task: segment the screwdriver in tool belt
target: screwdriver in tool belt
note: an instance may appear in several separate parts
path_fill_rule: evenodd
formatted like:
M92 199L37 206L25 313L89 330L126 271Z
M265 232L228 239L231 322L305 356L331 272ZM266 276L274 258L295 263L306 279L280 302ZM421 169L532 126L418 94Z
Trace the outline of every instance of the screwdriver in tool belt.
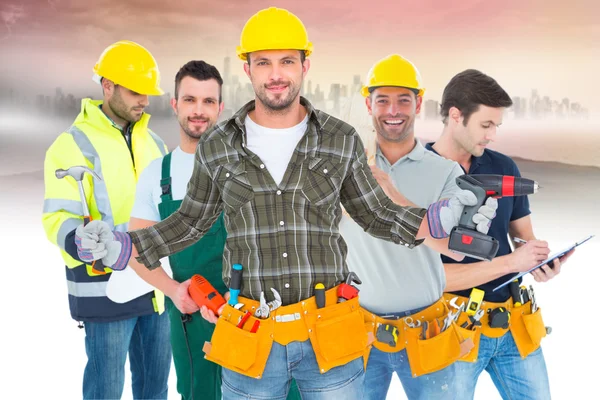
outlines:
M519 283L518 279L514 279L509 285L509 288L513 302L513 303L515 307L520 307L522 304L522 300L521 296Z
M325 288L323 284L318 282L315 286L314 293L315 291L315 297L317 308L321 308L325 307L326 300L325 297Z

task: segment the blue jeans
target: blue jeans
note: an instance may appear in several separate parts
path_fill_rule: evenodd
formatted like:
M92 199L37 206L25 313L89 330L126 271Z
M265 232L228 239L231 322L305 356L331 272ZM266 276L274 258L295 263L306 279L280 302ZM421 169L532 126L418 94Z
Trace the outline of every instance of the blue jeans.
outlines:
M171 364L171 347L169 337L170 333L168 316L166 312L161 315L155 314L112 322L84 322L86 335L85 343L88 360L85 368L83 382L83 399L120 399L124 388L125 372L124 368L128 352L131 370L133 399L167 399L168 389L167 385Z
M457 396L454 380L455 363L441 370L414 378L411 371L406 349L393 353L384 352L373 347L370 353L365 376L364 393L363 398L369 400L385 400L389 389L393 373L396 371L408 399L423 400L433 399L454 400ZM427 307L398 313L383 315L384 318L392 319L396 317L402 318L420 312Z
M511 333L508 332L500 338L491 338L481 335L478 357L476 363L456 362L456 384L462 399L473 399L477 380L483 370L487 371L503 399L518 400L551 400L548 376L545 362L541 347L524 359L521 358Z
M222 369L222 384L223 400L256 399L286 399L292 378L295 379L303 400L343 399L348 400L361 399L362 388L364 377L363 358L361 357L341 366L332 369L323 374L320 372L310 340L302 342L294 341L285 346L274 342L261 379L257 379L245 376L225 368Z

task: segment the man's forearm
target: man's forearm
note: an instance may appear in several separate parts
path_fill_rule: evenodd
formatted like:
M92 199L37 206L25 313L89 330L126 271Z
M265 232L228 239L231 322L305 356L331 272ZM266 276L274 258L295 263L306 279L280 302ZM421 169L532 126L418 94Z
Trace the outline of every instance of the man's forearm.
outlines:
M135 252L135 259L151 270L160 266L160 259L176 253L197 242L202 236L212 225L219 215L218 213L211 215L210 219L204 217L201 219L195 219L185 215L179 210L172 214L164 220L152 226L137 230L133 230L129 232Z
M444 263L446 278L445 292L469 289L489 282L510 273L509 266L509 255L494 258L492 261L486 261L467 264L451 263Z
M137 251L134 246L132 250L132 256L128 265L146 282L164 293L169 297L177 288L178 282L169 277L162 267L159 267L152 270L147 269L144 265L138 262L135 258L137 255Z

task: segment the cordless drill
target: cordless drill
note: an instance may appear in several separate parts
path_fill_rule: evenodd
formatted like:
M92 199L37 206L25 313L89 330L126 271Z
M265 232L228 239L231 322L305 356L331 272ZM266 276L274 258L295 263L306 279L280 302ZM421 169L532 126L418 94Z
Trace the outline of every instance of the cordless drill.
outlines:
M219 309L226 301L218 291L213 287L211 283L202 276L198 274L192 276L188 292L196 304L200 307L204 305L210 310L211 310L217 315Z
M482 175L463 175L456 178L456 182L459 188L473 192L477 198L477 204L470 206L465 206L463 213L459 221L459 225L453 228L450 234L449 249L457 253L477 259L491 261L495 256L499 248L499 241L476 230L476 224L471 220L490 196L496 198L528 195L536 193L539 187L536 181L525 178L510 176L480 174Z

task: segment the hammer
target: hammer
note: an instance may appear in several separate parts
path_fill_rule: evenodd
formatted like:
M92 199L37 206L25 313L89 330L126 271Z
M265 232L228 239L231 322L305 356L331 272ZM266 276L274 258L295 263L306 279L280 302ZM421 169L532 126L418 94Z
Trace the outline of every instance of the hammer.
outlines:
M74 166L65 170L63 169L57 169L55 172L55 176L59 179L69 176L73 178L77 182L79 190L83 212L84 226L88 224L92 220L87 203L82 181L85 173L89 173L95 178L101 181L103 180L99 175L89 168L85 166ZM92 267L95 273L100 274L106 274L101 258L92 262Z

